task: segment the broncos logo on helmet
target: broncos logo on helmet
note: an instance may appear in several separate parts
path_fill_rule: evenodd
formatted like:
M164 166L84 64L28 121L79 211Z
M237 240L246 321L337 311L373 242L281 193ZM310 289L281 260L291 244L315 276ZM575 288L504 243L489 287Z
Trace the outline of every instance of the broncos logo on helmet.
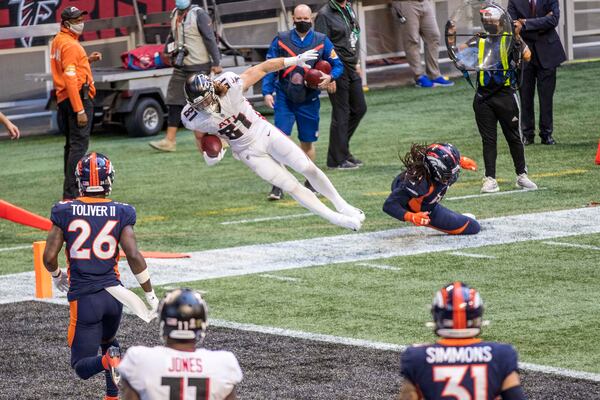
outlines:
M196 340L203 339L205 335L207 326L207 305L199 293L190 289L182 288L184 289L176 289L168 293L159 305L160 325L160 334L163 339L168 338L178 340Z
M218 97L216 94L213 81L207 75L201 74L192 74L186 81L184 88L185 97L188 104L195 109L200 110L204 110L215 111L219 104Z
M425 155L425 164L432 179L442 184L451 185L456 182L459 176L460 168L460 154L456 147L448 143L445 144L435 143L427 147Z
M78 161L75 173L81 195L92 194L100 194L109 195L111 191L113 182L115 177L115 171L114 167L108 158L102 154L93 152L87 154Z
M455 338L469 338L479 335L483 322L483 303L478 291L462 282L456 281L445 286L435 294L431 310L434 321L436 334L442 337Z

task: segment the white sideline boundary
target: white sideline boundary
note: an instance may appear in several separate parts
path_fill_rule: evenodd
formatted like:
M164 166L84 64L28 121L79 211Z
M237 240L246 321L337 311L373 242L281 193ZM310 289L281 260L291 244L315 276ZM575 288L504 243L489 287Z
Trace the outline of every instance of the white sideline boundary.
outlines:
M480 254L463 252L459 251L454 251L456 252L452 252L449 254L456 256L473 258L488 259L496 259L496 256Z
M357 263L356 265L369 268L379 269L383 270L400 271L403 269L401 268L387 265L383 264L369 263Z
M15 251L15 250L30 249L34 246L31 245L21 245L23 246L18 246L6 248L0 248L0 252Z

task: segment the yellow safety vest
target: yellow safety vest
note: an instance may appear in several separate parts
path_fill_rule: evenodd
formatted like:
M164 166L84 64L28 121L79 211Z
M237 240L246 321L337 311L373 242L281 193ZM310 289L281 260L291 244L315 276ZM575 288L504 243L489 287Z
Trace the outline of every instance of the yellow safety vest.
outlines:
M500 51L501 61L503 68L503 73L506 78L503 86L510 86L510 77L508 77L509 64L508 57L508 51L506 43L506 36L513 36L509 33L502 34L500 45ZM485 55L485 51L486 39L479 39L478 46L478 62L480 67L483 64L483 60ZM479 75L479 82L481 86L485 86L485 72L480 70ZM491 74L498 71L494 71L489 73ZM494 78L490 76L491 80Z

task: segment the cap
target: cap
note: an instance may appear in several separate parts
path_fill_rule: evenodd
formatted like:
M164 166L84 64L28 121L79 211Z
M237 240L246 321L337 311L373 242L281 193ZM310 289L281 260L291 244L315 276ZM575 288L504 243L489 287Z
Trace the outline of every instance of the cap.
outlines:
M494 21L499 21L501 18L503 14L502 10L501 10L497 7L493 6L489 6L480 10L481 15L482 19L488 19Z
M79 18L80 16L89 14L88 13L88 11L82 11L76 7L72 6L64 9L63 10L61 14L61 19L62 21Z

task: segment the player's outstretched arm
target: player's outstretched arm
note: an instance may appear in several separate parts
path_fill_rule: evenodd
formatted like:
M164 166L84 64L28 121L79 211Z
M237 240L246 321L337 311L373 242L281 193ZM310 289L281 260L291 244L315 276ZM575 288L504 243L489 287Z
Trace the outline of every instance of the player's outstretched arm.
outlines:
M126 379L122 379L120 387L121 392L120 395L122 399L123 400L140 400L139 394L130 386Z
M414 385L406 379L404 379L398 399L401 400L419 400L420 398L418 393Z
M143 290L147 301L153 311L157 311L159 302L157 297L154 292L150 279L150 275L144 258L138 249L134 231L132 225L127 225L122 230L121 235L120 244L125 254L132 271Z
M318 59L318 52L311 49L297 56L284 58L282 57L270 59L249 68L240 75L243 82L243 90L244 92L266 76L268 73L275 72L288 67L294 66L309 67L306 62Z
M54 224L48 234L45 248L43 256L43 262L45 267L52 276L56 287L61 291L65 292L68 291L69 285L67 275L59 267L57 258L64 242L64 238L62 230Z

